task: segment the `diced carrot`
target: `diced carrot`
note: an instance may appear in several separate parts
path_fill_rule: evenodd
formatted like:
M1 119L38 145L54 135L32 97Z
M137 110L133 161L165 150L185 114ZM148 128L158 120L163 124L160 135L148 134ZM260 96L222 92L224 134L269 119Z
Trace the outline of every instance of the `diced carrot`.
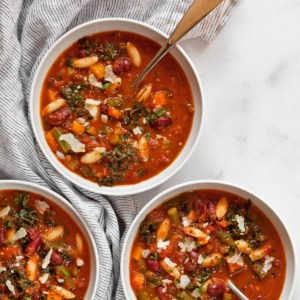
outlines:
M219 221L218 224L219 226L223 228L227 227L227 224L225 220L221 220L223 221Z
M46 137L45 135L48 144L52 150L52 151L56 151L58 147L57 144L57 142L51 131L49 131L46 133Z
M62 296L60 296L54 293L54 292L50 290L46 293L48 293L47 298L46 300L63 300Z
M100 80L104 78L105 76L105 65L101 63L96 63L98 64L95 64L91 66L90 67L91 72L96 76L98 80Z
M89 126L86 128L86 132L90 134L90 135L97 136L97 132L96 128L92 126Z
M165 92L159 92L155 94L154 94L153 98L153 102L155 106L163 106L167 104L167 96Z
M56 94L52 89L48 89L47 93L48 95L48 100L51 102L55 101L57 98Z
M77 121L75 121L77 120L73 121L71 130L75 133L74 134L78 135L82 135L85 131L85 127Z
M133 258L137 261L139 261L140 260L142 256L143 248L139 245L137 245L137 246L133 248L132 255Z
M108 115L114 118L118 118L117 119L122 117L123 116L123 112L111 106L109 106L108 109Z

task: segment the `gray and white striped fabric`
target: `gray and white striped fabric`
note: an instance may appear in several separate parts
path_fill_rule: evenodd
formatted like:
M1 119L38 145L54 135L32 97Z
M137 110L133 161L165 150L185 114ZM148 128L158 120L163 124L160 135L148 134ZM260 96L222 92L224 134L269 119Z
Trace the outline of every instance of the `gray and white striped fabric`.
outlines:
M0 152L0 172L7 178L25 180L47 186L61 194L71 202L86 220L94 235L100 255L100 262L99 285L95 299L124 299L119 277L120 255L122 241L127 230L137 212L137 207L134 197L105 197L82 190L67 181L55 171L45 158L36 143L30 126L28 112L28 97L33 75L41 59L49 47L64 33L70 29L84 22L100 18L113 17L120 17L136 19L146 22L169 34L193 0L133 0L129 1L113 0L0 0ZM190 33L188 37L198 36L208 41L213 39L227 19L233 7L237 0L224 0L223 4Z

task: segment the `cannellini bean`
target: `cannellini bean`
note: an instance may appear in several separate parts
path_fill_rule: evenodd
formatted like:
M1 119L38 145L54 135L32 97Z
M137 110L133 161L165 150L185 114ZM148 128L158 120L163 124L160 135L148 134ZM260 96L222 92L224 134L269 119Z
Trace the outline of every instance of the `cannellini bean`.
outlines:
M58 239L62 237L64 233L64 227L62 226L57 226L45 232L43 235L45 241L53 241Z
M77 250L80 255L83 253L84 245L83 239L82 238L80 234L78 233L76 233L76 244Z
M257 248L259 249L254 249L250 254L249 256L252 261L256 261L261 259L265 257L267 253L266 252L264 248Z
M218 202L216 208L216 213L217 217L219 220L225 216L227 212L228 208L228 202L226 197L222 197Z
M126 46L128 55L132 62L136 67L139 67L141 64L141 56L138 49L137 49L135 45L129 42L128 41Z
M222 255L218 253L213 253L209 255L203 260L203 261L201 266L206 268L207 267L215 267L219 265L222 261Z
M137 92L137 93L135 97L135 101L138 102L146 101L150 96L152 89L152 85L153 84L149 83L145 85Z
M102 147L98 147L96 148L95 148L91 151L85 154L81 157L81 163L86 164L91 164L96 163L101 160L103 156L100 154L106 152L106 149Z
M75 59L73 60L72 65L74 68L86 68L91 66L98 62L98 56L94 55L91 56L77 59Z
M239 251L245 253L245 254L249 254L253 251L252 250L249 245L247 241L242 240L239 240L235 241L236 246Z
M202 231L199 229L194 227L188 226L186 227L182 227L182 229L187 235L197 238L203 239L207 238L207 234Z
M147 162L149 159L149 144L147 139L143 135L138 142L138 153L139 157L143 162Z
M179 271L176 267L176 266L173 267L168 265L165 261L161 260L163 261L160 262L163 269L172 276L176 278L177 279L179 279L181 275Z
M44 107L42 111L42 115L43 117L59 109L67 104L67 102L66 100L62 98L58 98L58 99L50 103Z
M55 293L61 296L65 299L72 299L76 297L77 296L70 291L66 289L59 286L52 285L51 288L51 289L56 292Z
M31 281L35 281L37 277L38 267L39 257L37 255L33 255L35 256L32 256L28 259L26 267L26 274L29 280Z
M156 235L156 241L158 242L160 240L164 241L167 237L169 233L171 227L170 220L169 218L165 218L160 224L157 230Z

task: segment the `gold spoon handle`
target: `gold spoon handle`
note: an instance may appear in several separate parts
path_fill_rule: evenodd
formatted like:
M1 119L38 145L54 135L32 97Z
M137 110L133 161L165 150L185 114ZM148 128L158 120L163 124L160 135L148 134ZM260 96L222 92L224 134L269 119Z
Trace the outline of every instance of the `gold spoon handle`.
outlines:
M153 58L146 67L132 83L130 87L137 88L142 80L154 66L159 62L161 58L165 55L176 45L178 41L196 25L202 20L224 0L195 0L192 4L179 23L171 35L155 56Z

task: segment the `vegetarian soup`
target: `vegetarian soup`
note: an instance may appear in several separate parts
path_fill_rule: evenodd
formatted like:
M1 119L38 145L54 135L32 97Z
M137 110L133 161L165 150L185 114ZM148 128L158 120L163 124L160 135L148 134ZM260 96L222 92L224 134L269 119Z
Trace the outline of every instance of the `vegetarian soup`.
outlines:
M5 190L0 192L0 299L46 300L83 299L88 287L90 274L90 255L86 240L78 226L70 216L57 205L37 194L21 191Z
M192 126L194 110L192 95L188 80L182 69L172 55L168 54L153 69L142 82L137 92L129 86L156 53L160 46L155 42L143 36L121 31L115 31L96 34L82 38L58 57L46 76L41 95L41 113L46 139L56 158L70 170L86 178L106 186L137 183L154 176L172 163L185 145Z
M149 213L140 226L131 251L130 270L131 287L139 300L163 300L176 299L183 300L204 299L218 299L229 300L238 299L226 285L226 281L230 279L250 300L278 300L284 285L286 265L285 255L282 243L276 230L268 218L248 200L229 193L217 190L196 190L196 191L184 193L166 202Z

